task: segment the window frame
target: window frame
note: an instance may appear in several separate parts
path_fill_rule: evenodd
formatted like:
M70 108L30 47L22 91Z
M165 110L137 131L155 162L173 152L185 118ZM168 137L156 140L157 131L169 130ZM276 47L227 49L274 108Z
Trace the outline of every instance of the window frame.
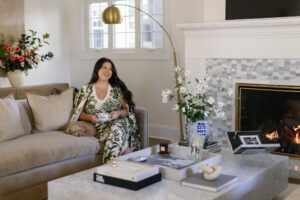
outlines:
M108 37L108 48L100 49L94 49L89 47L89 4L92 3L108 2L108 6L112 5L113 0L84 0L81 11L82 15L81 26L81 46L80 51L78 57L82 59L96 59L100 57L107 57L117 59L134 59L141 60L139 59L162 60L167 60L171 59L171 45L169 39L163 31L163 48L158 49L146 48L141 48L141 42L140 40L141 36L140 15L142 13L135 9L135 14L136 18L135 22L136 30L138 30L138 34L136 31L135 44L135 48L129 48L131 49L123 48L113 48L113 37ZM168 11L169 10L165 8L171 7L169 1L163 0L163 25L170 34ZM113 32L113 26L108 24L108 28L109 34ZM140 0L135 0L135 6L138 7L140 6Z

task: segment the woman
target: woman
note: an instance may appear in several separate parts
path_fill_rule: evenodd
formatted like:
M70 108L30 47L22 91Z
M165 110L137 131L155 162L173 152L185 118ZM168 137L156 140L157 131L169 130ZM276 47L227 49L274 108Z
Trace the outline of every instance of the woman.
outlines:
M90 122L96 127L98 133L98 137L101 143L104 147L103 162L105 163L113 158L139 149L140 145L140 138L137 132L136 120L133 112L135 104L132 100L132 93L127 88L124 82L120 80L117 74L116 69L112 61L106 58L101 58L96 63L89 84L83 86L75 97L73 115L70 121L76 121L78 120Z

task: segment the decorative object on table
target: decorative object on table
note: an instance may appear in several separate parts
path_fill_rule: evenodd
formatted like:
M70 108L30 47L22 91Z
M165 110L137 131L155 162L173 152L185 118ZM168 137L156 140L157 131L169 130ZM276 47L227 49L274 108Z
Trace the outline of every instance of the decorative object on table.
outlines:
M222 174L216 179L211 181L206 180L203 175L203 173L197 173L185 179L180 183L184 186L186 186L201 189L214 192L217 192L232 184L237 181L237 176Z
M211 166L211 167L206 164L205 165L201 165L200 164L199 169L202 169L204 177L206 180L211 181L217 178L218 178L221 173L221 167L219 165L215 165Z
M170 152L168 150L168 143L166 142L161 142L160 145L160 149L159 153L162 154L169 154Z
M182 113L186 118L185 138L189 143L190 147L192 144L192 140L196 139L197 140L201 139L199 148L203 150L203 145L205 141L207 141L209 133L209 124L206 119L210 116L215 114L218 117L222 117L226 114L222 110L224 103L221 101L217 102L213 96L209 97L206 93L207 86L207 78L199 76L195 77L192 76L190 71L186 71L182 68L178 66L175 69L178 73L179 76L177 77L178 83L175 88L171 89L164 89L162 92L162 99L163 103L176 99L176 103L173 109L177 111ZM178 91L182 97L182 100L178 100L175 95Z
M128 161L120 160L115 160L110 163L97 167L97 171L94 174L94 181L97 182L113 185L133 190L138 190L142 188L157 182L161 180L161 175L159 172L159 168L155 166L147 165L142 164Z
M97 133L97 131L95 127L91 124L89 122L83 121L73 121L75 122L70 122L64 132L67 134L68 134L76 136L92 136L96 137Z
M190 153L191 147L180 146L176 143L167 145L170 153L171 154L165 155L159 155L159 145L140 150L140 151L124 155L117 158L119 160L124 160L133 161L139 157L144 155L148 159L142 163L145 164L157 165L160 169L163 178L169 179L177 181L180 181L190 175L199 171L199 166L203 164L208 164L212 165L221 163L221 155L219 154L211 153L207 151L203 151L202 157L197 159L192 155ZM153 161L151 158L156 157L156 163L148 163ZM190 162L183 166L185 161ZM172 156L176 160L172 160Z
M221 147L218 143L218 141L213 141L208 139L206 143L204 145L204 149L206 149L210 152L215 153L220 151L221 149Z
M119 9L115 6L123 6L132 8L146 15L156 23L162 30L167 36L170 43L172 47L173 53L173 63L174 69L178 68L177 67L177 60L175 48L172 40L170 35L167 31L156 19L146 12L136 7L130 5L122 4L113 4L104 10L102 17L103 18L103 22L107 24L118 24L122 23L122 16ZM182 116L181 112L179 112L179 116L180 134L180 139L182 140L184 139L183 128L183 123ZM175 79L176 83L176 87L178 87L180 83L179 84L178 75L179 77L178 72L179 71L175 70ZM181 101L181 96L179 91L176 91L176 93L178 101Z
M152 155L147 158L147 160L143 163L158 166L162 166L174 169L182 169L193 164L197 162L197 160L192 160L181 158L180 158L173 156L172 156Z
M38 52L40 48L44 46L49 44L47 40L50 36L48 33L44 34L41 38L37 36L37 32L29 29L29 34L22 34L18 40L11 47L7 44L0 44L0 70L7 73L10 82L13 87L21 87L23 84L24 74L28 76L28 70L36 68L39 62L40 61L45 62L43 61L49 60L53 57L53 53L49 52L46 54L39 54Z
M226 135L233 153L238 154L242 153L247 150L263 150L267 149L269 150L273 150L280 147L280 143L274 142L271 141L263 138L262 135L261 131L233 131L231 132L227 132L227 134Z
M139 156L135 157L128 159L129 161L138 162L144 162L149 158L146 156Z

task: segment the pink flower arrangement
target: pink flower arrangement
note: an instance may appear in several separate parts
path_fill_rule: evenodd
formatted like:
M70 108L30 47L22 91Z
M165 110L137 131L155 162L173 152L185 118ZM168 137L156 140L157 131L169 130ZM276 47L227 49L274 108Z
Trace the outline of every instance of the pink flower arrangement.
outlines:
M42 35L42 38L37 37L37 32L33 31L34 30L29 30L29 34L22 34L18 41L11 46L7 44L0 44L0 70L7 72L18 70L24 71L27 75L29 69L31 69L38 66L39 60L43 62L52 58L53 58L53 53L49 52L46 54L39 55L38 50L45 45L49 45L47 40L51 35L47 34Z

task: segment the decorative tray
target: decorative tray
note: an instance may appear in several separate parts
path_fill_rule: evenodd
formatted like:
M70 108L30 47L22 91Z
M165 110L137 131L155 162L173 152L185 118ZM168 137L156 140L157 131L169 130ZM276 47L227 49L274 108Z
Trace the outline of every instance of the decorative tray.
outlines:
M143 161L144 164L147 164L159 166L161 174L163 178L169 179L177 181L180 181L185 178L190 176L195 173L199 172L199 166L203 164L207 164L212 165L221 163L221 155L216 153L212 153L202 148L199 158L196 159L191 153L191 147L180 146L176 143L169 145L170 154L164 155L159 154L159 145L151 147L125 155L118 157L117 160L135 160L135 158L143 157L147 157L146 161Z

